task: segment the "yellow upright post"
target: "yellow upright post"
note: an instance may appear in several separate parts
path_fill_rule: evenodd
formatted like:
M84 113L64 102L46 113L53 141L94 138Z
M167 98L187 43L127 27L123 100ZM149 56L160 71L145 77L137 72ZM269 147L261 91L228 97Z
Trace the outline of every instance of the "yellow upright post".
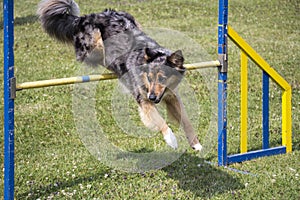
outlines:
M244 51L241 51L241 99L241 124L240 143L240 152L242 153L246 153L247 151L247 142L248 136L247 138L247 133L248 125L247 127L248 111L248 65L248 60L247 56Z
M286 146L286 152L291 152L292 150L292 133L291 126L292 128L291 109L291 98L292 94L291 89L290 87L289 89L284 91L282 95L282 145L285 146Z

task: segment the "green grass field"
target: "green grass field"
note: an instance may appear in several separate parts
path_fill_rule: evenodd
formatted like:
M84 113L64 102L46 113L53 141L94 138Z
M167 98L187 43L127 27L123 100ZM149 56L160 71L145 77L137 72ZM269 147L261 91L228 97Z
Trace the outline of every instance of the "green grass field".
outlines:
M293 92L292 102L293 134L293 153L268 157L231 165L227 168L216 166L217 154L216 137L205 137L209 129L210 117L214 112L210 86L217 87L217 80L213 79L218 73L212 69L205 72L193 71L187 73L186 80L192 91L199 107L198 113L193 113L193 106L190 112L196 116L193 122L204 146L212 145L205 156L200 156L188 149L174 162L160 169L145 172L131 173L122 170L122 162L117 168L109 167L109 161L100 162L85 147L76 126L79 120L88 119L92 113L85 112L82 118L72 114L77 110L85 109L86 104L74 104L73 98L78 88L71 85L21 91L16 94L15 106L15 199L22 199L239 199L260 199L293 200L300 199L300 67L300 4L298 0L269 0L263 1L231 0L229 10L229 23L261 56L291 84ZM98 0L77 0L83 14L101 11L107 7L126 11L134 15L145 29L154 27L178 31L187 37L192 44L200 49L187 48L185 55L199 55L199 61L217 60L217 44L218 2L190 0L163 0L159 1L135 0ZM29 81L68 77L78 75L81 67L75 60L73 48L55 41L47 36L42 30L35 14L38 0L15 1L15 73L18 83ZM162 137L156 133L149 139L124 134L123 127L116 123L112 114L119 111L112 103L112 92L117 84L117 80L96 83L95 97L92 102L96 104L95 115L105 134L103 137L122 150L136 153L159 152L166 150ZM239 152L240 110L240 71L239 66L240 50L230 41L229 48L228 98L228 136L229 154ZM249 116L248 120L249 150L261 149L261 70L250 62L249 67ZM270 83L270 143L273 147L281 145L281 90L276 84ZM124 116L123 120L134 121L138 118L135 104L127 103L131 115ZM171 45L169 41L178 42L178 37L170 34L166 43ZM1 22L0 43L3 44L3 26ZM3 151L3 132L1 128L0 145ZM3 188L3 173L0 174L0 188ZM3 169L3 153L0 154L0 165ZM96 136L88 142L98 142ZM3 128L3 115L1 115L0 124ZM187 60L191 62L195 60L187 56ZM3 189L0 189L0 196L3 197ZM209 77L204 77L212 74L212 82ZM0 21L3 21L1 9ZM2 44L0 52L3 55ZM4 99L1 91L0 98ZM3 102L0 108L3 111ZM2 55L0 60L3 64Z

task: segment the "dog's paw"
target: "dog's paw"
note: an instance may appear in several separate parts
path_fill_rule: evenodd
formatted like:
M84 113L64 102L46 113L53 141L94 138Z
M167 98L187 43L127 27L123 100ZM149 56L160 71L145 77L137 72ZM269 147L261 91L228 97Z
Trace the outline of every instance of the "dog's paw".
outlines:
M174 149L178 148L177 140L175 136L170 128L168 128L167 132L164 136L164 139L166 143Z
M201 151L203 147L201 147L203 146L199 143L196 144L191 147L196 151Z

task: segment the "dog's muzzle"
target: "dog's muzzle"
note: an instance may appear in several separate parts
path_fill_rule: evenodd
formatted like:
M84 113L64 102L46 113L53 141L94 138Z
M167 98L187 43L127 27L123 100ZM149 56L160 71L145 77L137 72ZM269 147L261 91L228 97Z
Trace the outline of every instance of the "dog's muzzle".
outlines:
M148 100L155 101L156 99L156 95L152 93L151 93L148 98L150 99Z
M148 96L148 99L152 102L156 104L160 103L160 102L163 97L165 93L165 90L160 96L156 96L154 93L150 93Z
M151 93L148 98L148 99L156 104L160 102L160 101L162 99L158 98L157 97L155 94Z

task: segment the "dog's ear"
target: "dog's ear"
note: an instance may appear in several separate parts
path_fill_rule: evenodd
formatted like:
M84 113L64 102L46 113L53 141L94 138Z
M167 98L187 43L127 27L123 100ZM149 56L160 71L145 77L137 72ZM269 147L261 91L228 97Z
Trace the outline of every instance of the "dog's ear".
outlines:
M185 72L186 68L183 66L184 62L184 58L181 50L178 50L176 51L169 56L168 57L167 59L170 64L174 67L175 67L176 70L182 73Z
M149 63L156 59L157 58L164 55L165 54L156 49L145 48L145 54L144 58L147 63Z
M149 48L145 48L145 54L144 59L145 57L146 62L149 62L154 59L152 58L155 57L155 51Z

